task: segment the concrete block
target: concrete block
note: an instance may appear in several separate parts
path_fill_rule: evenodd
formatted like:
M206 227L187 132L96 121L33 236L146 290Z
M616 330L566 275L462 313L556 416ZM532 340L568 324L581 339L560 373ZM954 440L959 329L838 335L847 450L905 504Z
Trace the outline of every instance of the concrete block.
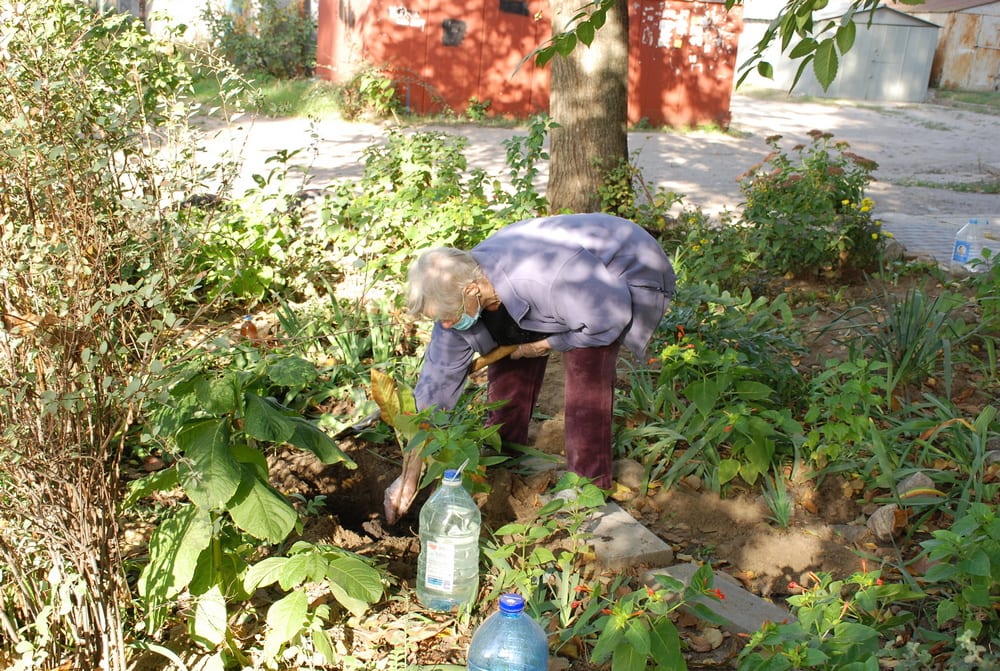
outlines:
M737 580L722 572L714 571L714 587L719 589L726 596L722 601L709 597L703 597L700 602L725 621L724 628L732 633L750 633L760 630L766 622L779 623L795 619L787 609L765 600L745 590ZM699 565L691 563L686 563L648 571L645 576L646 585L656 586L655 575L668 575L688 585Z
M675 559L671 547L641 524L614 502L610 502L590 516L581 529L593 535L591 542L598 561L603 568L620 569L644 565L653 566L668 564Z

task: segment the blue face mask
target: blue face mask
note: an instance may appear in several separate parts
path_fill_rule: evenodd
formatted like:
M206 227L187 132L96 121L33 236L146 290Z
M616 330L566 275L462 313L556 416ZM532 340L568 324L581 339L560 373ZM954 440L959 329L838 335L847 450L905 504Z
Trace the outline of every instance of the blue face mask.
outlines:
M451 326L452 329L462 331L467 330L473 326L478 321L481 310L477 310L476 316L471 316L463 312L459 320Z

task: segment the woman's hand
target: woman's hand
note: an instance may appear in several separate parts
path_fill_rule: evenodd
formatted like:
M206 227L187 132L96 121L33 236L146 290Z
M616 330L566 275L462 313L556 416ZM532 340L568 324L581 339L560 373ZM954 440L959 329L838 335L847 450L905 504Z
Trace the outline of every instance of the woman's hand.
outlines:
M529 358L534 358L547 356L551 347L547 339L544 339L536 342L519 345L517 349L510 355L512 359Z

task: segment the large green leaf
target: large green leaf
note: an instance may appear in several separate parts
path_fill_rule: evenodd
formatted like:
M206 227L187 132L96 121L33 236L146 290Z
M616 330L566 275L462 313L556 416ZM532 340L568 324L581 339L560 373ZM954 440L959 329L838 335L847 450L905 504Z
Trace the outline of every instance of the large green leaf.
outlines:
M847 21L838 28L836 32L836 40L837 46L841 54L848 52L853 47L856 37L856 24L852 21Z
M686 662L681 651L681 646L678 632L672 621L667 617L660 617L653 622L650 632L650 638L651 658L656 660L657 668L665 671L686 668Z
M704 378L687 385L683 391L683 395L696 406L703 417L709 417L719 400L724 383L720 380L708 378Z
M342 451L337 443L328 435L311 422L301 417L290 417L289 420L294 428L294 432L287 442L295 446L313 452L324 464L344 463L346 467L353 469L357 467L356 463Z
M308 360L295 356L288 356L277 360L267 367L267 377L276 385L288 387L301 387L315 380L319 376L315 365Z
M223 509L236 492L242 478L242 467L232 456L229 446L230 434L228 422L223 419L206 419L188 423L177 435L177 443L184 455L178 464L178 473L181 484L190 499L205 510Z
M295 430L294 425L285 408L272 399L263 398L256 394L248 392L245 395L245 418L244 429L248 435L258 440L280 444L288 442Z
M289 557L280 574L278 582L282 589L289 590L299 585L309 582L320 582L326 577L329 566L329 561L322 553L315 551L309 551Z
M138 593L153 604L160 603L177 595L191 580L200 555L212 541L212 522L208 512L193 505L183 505L176 509L176 513L165 518L152 534L149 544L149 560L138 581Z
M239 528L256 537L271 543L277 543L285 539L295 526L298 516L293 506L275 489L257 477L252 467L246 465L243 479L236 494L229 502L229 511L233 520Z
M835 79L838 69L838 57L833 38L828 38L819 43L816 49L813 65L815 76L825 91Z
M648 660L648 655L637 649L627 640L622 640L615 649L612 658L611 671L645 671ZM626 634L634 628L630 627Z
M285 564L289 561L287 557L268 557L248 568L244 580L244 588L247 592L252 593L256 591L259 587L273 584L278 581L284 569Z
M331 591L337 600L354 615L358 616L362 615L370 604L376 602L381 598L383 590L380 573L376 569L359 559L353 557L346 556L332 559L327 565L327 577Z
M264 654L267 659L273 659L280 651L283 646L302 632L306 624L306 619L308 612L308 600L304 591L293 591L281 599L273 603L268 610L267 617L268 630L265 636Z
M211 649L219 645L225 641L228 625L228 616L225 599L218 584L210 590L197 598L191 634L193 640Z
M222 376L205 376L197 378L195 382L195 387L198 400L201 404L204 411L216 415L228 414L234 412L238 406L240 389L238 378L233 374Z

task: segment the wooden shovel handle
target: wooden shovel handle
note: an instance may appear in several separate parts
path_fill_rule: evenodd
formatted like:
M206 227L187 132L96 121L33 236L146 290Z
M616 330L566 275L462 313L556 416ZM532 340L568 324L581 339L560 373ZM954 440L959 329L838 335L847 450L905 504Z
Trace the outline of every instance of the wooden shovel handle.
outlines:
M498 361L508 356L518 349L518 345L508 345L504 346L500 346L489 352L475 359L470 366L470 374L478 371L497 361Z

